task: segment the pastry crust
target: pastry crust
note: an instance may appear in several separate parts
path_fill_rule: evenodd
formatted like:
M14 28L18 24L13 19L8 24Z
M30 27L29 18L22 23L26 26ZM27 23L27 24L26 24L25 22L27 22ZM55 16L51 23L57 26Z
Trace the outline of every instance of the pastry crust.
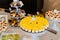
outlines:
M32 33L36 33L44 31L46 28L47 30L48 25L48 21L44 18L39 16L35 16L35 18L33 20L31 16L26 16L26 17L22 19L19 23L19 25L22 29L22 30Z

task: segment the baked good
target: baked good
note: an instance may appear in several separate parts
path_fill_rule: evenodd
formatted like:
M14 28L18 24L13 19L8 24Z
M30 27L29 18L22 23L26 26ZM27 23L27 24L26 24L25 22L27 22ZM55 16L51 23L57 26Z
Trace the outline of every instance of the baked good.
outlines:
M12 13L10 14L13 19L16 15L16 13Z
M33 16L26 16L26 17L22 19L19 23L20 28L25 31L28 32L32 33L36 33L44 31L46 28L47 30L48 24L48 22L44 17L36 16L31 17Z
M0 32L5 31L7 28L7 23L2 22L4 23L0 22Z
M47 11L45 15L46 18L53 20L60 20L60 11L57 11L56 13L53 11Z
M8 23L6 18L5 15L0 15L0 34L3 30L4 31L7 29Z

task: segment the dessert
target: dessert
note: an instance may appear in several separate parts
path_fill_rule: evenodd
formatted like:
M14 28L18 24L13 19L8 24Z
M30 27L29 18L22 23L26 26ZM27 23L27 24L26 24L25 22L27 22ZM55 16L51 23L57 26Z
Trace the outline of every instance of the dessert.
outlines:
M19 18L17 17L21 18L25 17L26 14L24 10L18 10L22 12L20 13L16 13L16 11L15 10L11 10L10 12L11 18Z
M7 19L8 21L7 16L8 15L0 15L0 34L3 30L4 32L7 28L8 24Z
M48 24L48 22L44 17L36 16L31 17L33 16L26 16L26 17L22 19L19 23L20 28L25 31L28 32L32 33L36 33L44 31L46 28L47 30Z
M13 18L16 16L16 13L12 13L10 14L12 19Z
M9 5L11 5L11 7L17 6L22 7L24 5L22 1L17 1L19 2L13 2Z
M60 20L60 11L59 11L53 10L55 11L50 11L46 12L45 17L52 20Z
M12 5L15 6L18 4L15 2L13 2Z
M2 39L0 40L20 40L19 37L19 35L17 34L4 34L3 36L2 34Z

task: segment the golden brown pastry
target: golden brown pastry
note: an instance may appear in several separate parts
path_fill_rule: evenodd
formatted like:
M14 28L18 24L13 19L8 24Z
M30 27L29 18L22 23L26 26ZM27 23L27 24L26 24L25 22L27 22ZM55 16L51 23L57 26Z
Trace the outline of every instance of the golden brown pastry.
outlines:
M53 11L47 11L45 15L46 18L53 20L60 20L60 18L59 18L60 16L60 12L56 13Z

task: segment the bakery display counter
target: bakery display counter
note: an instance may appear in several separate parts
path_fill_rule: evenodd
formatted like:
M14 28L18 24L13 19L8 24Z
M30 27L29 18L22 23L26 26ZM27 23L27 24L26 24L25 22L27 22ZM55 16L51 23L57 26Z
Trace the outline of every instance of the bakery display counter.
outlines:
M33 13L34 11L30 13L26 13L26 10L21 8L24 6L24 5L22 1L17 0L13 0L13 2L9 5L12 6L8 9L6 9L0 8L0 40L60 40L60 11L56 10L56 9L48 11L45 13L44 14L46 15L41 15L43 14L38 11L37 12L35 11L37 13ZM39 9L38 8L38 10L39 10ZM8 12L7 13L7 11L8 11ZM29 12L30 12L30 11L29 10Z
M48 40L51 40L52 39L52 40L56 40L59 39L60 36L59 35L60 33L59 32L60 23L58 21L57 28L58 28L58 31L56 30L57 31L57 34L54 34L50 32L48 30L46 30L47 28L46 27L50 27L54 29L52 26L50 26L52 24L53 25L50 21L51 24L48 23L48 21L43 16L40 16L40 15L33 15L31 16L31 15L26 16L20 20L17 26L8 26L6 30L1 33L0 39L2 38L2 40L5 38L3 37L4 35L9 34L6 36L7 38L6 39L9 39L10 40L10 38L8 38L7 36L10 35L10 33L14 35L14 33L15 33L19 35L20 39L17 39L17 40L47 40L48 39ZM24 26L24 22L26 26ZM20 28L24 28L24 30ZM13 40L11 36L11 40ZM16 22L16 19L14 23ZM52 36L54 36L53 38ZM26 25L29 24L29 25ZM30 26L33 25L33 26ZM49 26L46 26L49 25ZM28 29L28 30L25 30ZM45 38L45 39L42 38ZM42 21L42 20L44 20ZM30 24L32 24L30 25ZM40 25L40 24L42 24ZM35 25L37 25L35 26ZM27 28L26 27L27 26ZM32 28L32 27L34 27ZM31 29L33 29L31 30ZM36 30L38 30L36 31ZM41 30L39 31L39 30ZM14 20L13 20L14 21ZM23 26L23 27L22 26ZM40 27L39 26L40 26ZM2 37L3 37L3 38ZM47 37L47 38L46 38Z
M1 10L0 14L1 12L0 17L1 15L0 20L0 33L1 37L0 35L0 40L59 40L59 39L60 35L59 37L60 33L59 31L60 29L60 11L55 10L51 11L47 11L45 15L45 17L41 14L38 12L35 14L31 14L27 13L29 14L25 13L26 12L18 7L22 6L21 7L25 4L22 3L22 1L15 1L17 2L12 2L10 5L10 6L16 8L14 9L10 8L7 10L11 11L9 13L5 12L5 9L1 9ZM6 21L6 22L5 23L5 21Z

